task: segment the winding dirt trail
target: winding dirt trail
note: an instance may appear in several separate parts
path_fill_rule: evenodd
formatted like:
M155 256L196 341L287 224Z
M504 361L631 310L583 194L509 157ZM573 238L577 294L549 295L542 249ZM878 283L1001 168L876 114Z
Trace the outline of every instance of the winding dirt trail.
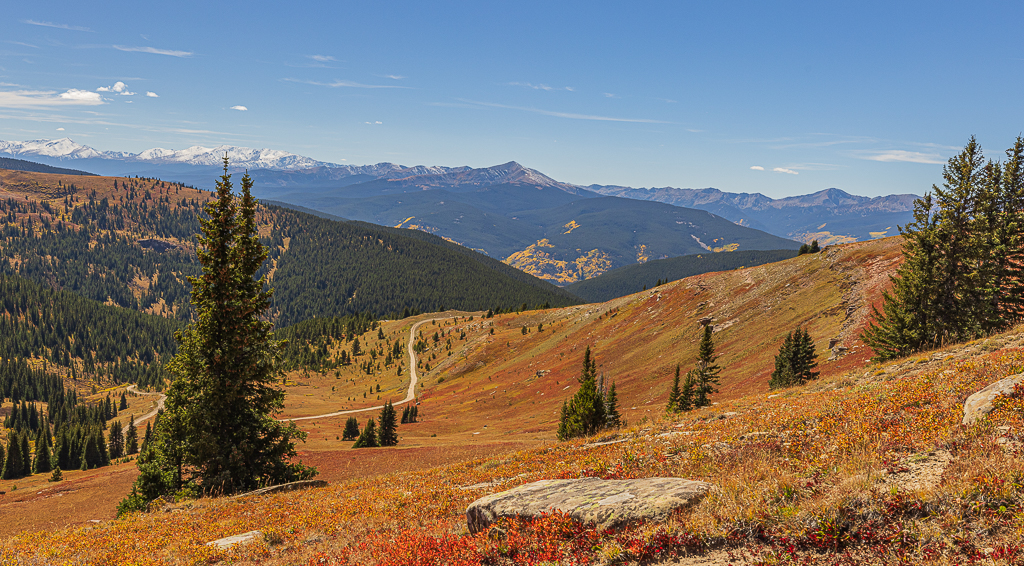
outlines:
M156 415L164 407L167 396L162 393L142 392L138 391L137 384L133 384L127 388L127 390L134 393L144 395L159 395L155 408L143 415L134 419L134 424L138 427L140 423Z
M416 331L420 326L428 322L444 320L451 317L426 319L416 323L411 327L407 347L407 353L409 357L410 381L406 397L401 401L392 403L393 407L413 401L416 397L415 389L418 381L418 376L416 370L414 346L415 343ZM292 418L279 419L279 421L285 422L290 421L298 421L318 419L378 410L382 409L385 405L379 405L370 407L340 411L318 415Z

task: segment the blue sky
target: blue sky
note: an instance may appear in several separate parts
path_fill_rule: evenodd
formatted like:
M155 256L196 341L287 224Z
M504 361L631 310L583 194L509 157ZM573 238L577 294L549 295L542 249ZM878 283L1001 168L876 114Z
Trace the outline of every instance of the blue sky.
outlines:
M857 194L922 193L941 179L941 164L975 134L989 157L998 158L1024 128L1024 59L1024 3L1014 2L380 2L265 3L261 2L32 2L11 0L0 23L0 140L68 137L97 149L130 151L223 144L280 149L330 162L489 166L514 160L566 182L643 186L708 187L780 197L835 187Z

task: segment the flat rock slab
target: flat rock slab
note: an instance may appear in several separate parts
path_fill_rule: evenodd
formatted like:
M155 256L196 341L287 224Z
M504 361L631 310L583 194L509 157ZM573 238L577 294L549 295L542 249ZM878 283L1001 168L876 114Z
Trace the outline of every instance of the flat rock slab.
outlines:
M225 550L237 545L249 542L261 538L263 535L261 531L255 530L249 532L237 535L226 537L207 543L208 546L214 546L221 550Z
M1017 374L995 382L967 398L964 405L962 425L968 425L973 424L984 417L993 410L995 401L999 398L1013 394L1016 386L1024 381L1024 374Z
M708 483L678 478L654 478L627 480L604 480L597 478L582 478L559 480L541 480L481 498L471 504L466 511L468 527L471 533L480 532L502 517L534 518L557 511L564 513L584 523L591 523L602 529L614 529L634 520L660 520L666 518L673 510L698 502L711 487Z

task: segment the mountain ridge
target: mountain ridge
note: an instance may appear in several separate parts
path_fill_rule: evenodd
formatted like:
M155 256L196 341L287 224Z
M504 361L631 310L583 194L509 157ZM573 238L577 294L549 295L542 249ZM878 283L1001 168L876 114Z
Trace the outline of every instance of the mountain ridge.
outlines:
M406 165L385 162L369 165L348 165L321 161L282 151L221 145L214 148L195 146L182 150L154 148L137 153L96 150L67 138L21 142L0 141L0 153L17 157L34 156L42 161L63 166L68 160L81 160L96 174L172 178L209 190L226 154L229 158L231 171L248 170L263 192L259 196L306 206L313 193L359 186L358 195L334 193L337 198L361 198L442 189L463 193L490 186L509 185L556 189L577 196L609 196L662 203L711 212L734 223L785 238L809 242L816 239L823 245L866 240L895 234L896 227L912 221L913 193L871 197L857 196L832 187L814 193L775 199L759 193L730 193L715 188L693 189L667 187L655 188L636 188L612 185L579 185L562 182L513 161L489 167Z

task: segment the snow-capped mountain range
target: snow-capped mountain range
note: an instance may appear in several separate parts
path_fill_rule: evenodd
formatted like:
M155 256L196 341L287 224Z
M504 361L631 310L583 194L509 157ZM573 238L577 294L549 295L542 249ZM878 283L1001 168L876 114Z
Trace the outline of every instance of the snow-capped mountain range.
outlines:
M125 152L100 151L75 142L69 138L55 140L35 140L22 142L0 141L0 153L20 157L40 156L64 160L87 159L100 159L137 162L146 162L163 164L174 163L203 166L220 166L226 154L233 167L260 168L284 170L320 167L347 167L342 165L323 162L283 151L267 149L255 149L223 145L211 148L196 146L181 150L174 150L159 148L149 149L136 154Z
M835 188L776 200L759 193L727 193L716 189L640 188L595 185L583 186L560 182L514 161L486 168L431 166L405 166L387 162L370 165L349 165L324 162L284 151L223 145L214 147L195 146L180 150L153 148L138 153L101 151L64 138L56 140L0 141L0 154L61 167L71 167L102 175L160 177L211 190L226 154L232 171L249 170L257 184L259 198L280 200L306 206L315 202L327 212L349 218L374 221L358 212L327 205L330 199L363 199L403 193L447 192L439 201L452 202L451 193L467 193L497 186L550 189L579 196L608 197L656 201L680 207L705 210L742 225L763 230L775 235L804 240L818 236L823 241L846 241L896 233L896 226L909 222L915 195L906 194L871 197L854 196ZM538 190L521 193L524 199L537 200Z

